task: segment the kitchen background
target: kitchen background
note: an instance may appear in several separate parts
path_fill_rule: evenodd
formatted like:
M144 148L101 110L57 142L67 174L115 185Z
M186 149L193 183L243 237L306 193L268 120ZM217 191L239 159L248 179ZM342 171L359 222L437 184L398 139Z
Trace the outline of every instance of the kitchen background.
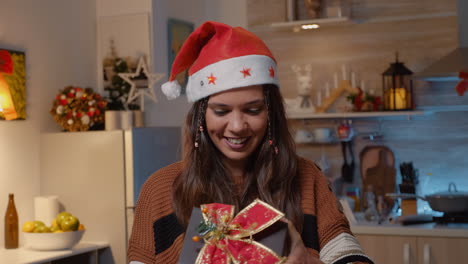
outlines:
M201 0L195 1L173 0L139 0L130 2L122 0L87 0L77 1L41 0L3 0L0 9L0 45L4 48L26 50L27 82L27 121L0 122L0 213L5 211L8 193L15 193L20 222L33 218L33 197L41 194L41 187L40 138L41 133L61 131L48 112L56 92L69 84L96 87L97 79L96 22L99 17L125 14L150 13L152 22L153 71L167 73L166 21L168 17L192 21L196 26L207 20L217 20L233 25L246 26L265 40L279 62L279 76L284 97L296 97L296 77L291 68L292 64L311 64L313 68L314 86L312 96L345 64L357 74L357 78L365 80L367 89L381 90L381 73L393 62L396 50L407 67L417 73L457 47L457 34L456 0L437 1L433 0L352 0L352 18L355 22L296 33L286 29L271 28L268 23L286 21L285 0ZM379 141L370 141L355 137L355 157L367 144L385 144L394 151L397 164L404 161L412 161L421 174L420 194L426 194L443 190L453 180L460 190L468 190L467 166L468 162L468 112L456 111L457 106L468 106L468 96L459 97L454 90L455 82L430 83L418 80L415 84L415 104L427 110L438 110L430 114L405 118L389 118L355 119L352 124L358 133L381 131L385 137ZM145 118L148 126L180 126L188 106L184 97L169 103L157 88L158 103L148 105ZM339 174L342 161L340 144L325 144L323 148L332 166L331 174ZM309 127L335 127L341 120L328 120L292 121L294 128L305 125ZM322 145L307 145L299 147L298 152L311 159L320 159ZM4 230L0 229L0 238Z

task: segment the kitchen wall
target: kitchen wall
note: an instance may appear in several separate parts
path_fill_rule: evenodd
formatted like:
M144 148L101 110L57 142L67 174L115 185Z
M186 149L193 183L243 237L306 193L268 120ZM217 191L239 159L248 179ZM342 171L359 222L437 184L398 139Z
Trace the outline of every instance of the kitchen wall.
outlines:
M167 72L165 19L169 16L191 21L197 25L208 19L222 20L233 25L246 25L246 0L241 0L233 4L226 0L219 1L209 0L200 1L136 0L131 2L119 0L82 0L78 1L64 0L6 0L1 2L0 15L0 48L21 50L26 52L27 81L27 119L23 121L0 121L0 165L2 169L0 175L0 215L5 213L9 193L14 192L20 223L33 218L33 197L41 194L40 185L40 165L39 160L40 146L39 139L41 133L60 131L60 127L55 123L48 112L54 97L58 90L70 84L86 87L96 87L97 81L96 28L96 17L103 15L115 15L129 13L153 12L162 17L156 17L158 23L155 27L155 45L156 71ZM179 109L189 108L184 96L176 104L169 104L157 88L159 103L151 105L146 114L148 126L180 125L185 112ZM231 15L224 20L223 16L229 14L229 10L236 10L239 15ZM3 237L4 230L0 227L0 238ZM0 239L0 248L4 245L4 240ZM3 226L3 215L0 219L0 226ZM63 171L64 178L68 172Z
M418 72L452 50L457 46L456 0L441 1L433 0L398 0L394 1L382 0L352 0L352 23L330 26L324 25L318 30L293 33L290 29L280 29L267 26L274 22L285 22L285 0L247 0L249 28L266 41L279 62L279 76L284 97L293 97L297 96L295 75L290 68L291 64L311 64L313 68L314 88L312 95L313 101L318 90L323 90L326 82L333 83L333 74L341 69L343 64L355 72L358 80L363 79L368 90L372 89L378 94L381 90L381 75L394 60L395 52L398 51L400 60L414 72ZM425 194L445 190L450 181L454 181L461 190L468 190L468 171L465 166L468 162L468 112L440 112L411 118L371 119L357 119L352 123L358 133L375 132L383 132L384 138L378 141L368 141L356 136L355 151L356 157L364 146L370 144L383 144L389 146L395 153L397 166L402 161L413 161L421 176L420 193ZM454 83L429 83L422 81L415 81L415 99L417 106L429 109L448 109L457 106L468 106L468 96L460 97L454 91ZM342 160L340 144L298 146L299 153L307 157L318 160L323 150L332 165L331 178L339 177ZM314 120L292 122L293 128L335 127L342 120ZM355 184L359 185L360 181L357 177Z
M95 46L95 31L96 3L92 0L71 1L45 0L40 1L28 0L7 0L1 2L0 15L0 46L4 48L21 50L26 52L27 85L26 91L27 109L27 119L23 121L0 121L0 212L1 216L0 225L3 226L3 215L6 209L8 193L14 193L19 216L21 222L33 218L33 197L40 193L39 137L41 132L52 130L58 131L58 127L48 113L53 98L58 90L69 84L74 84L84 86L94 86L96 81ZM3 238L4 229L0 227L0 237ZM5 242L0 238L0 248Z

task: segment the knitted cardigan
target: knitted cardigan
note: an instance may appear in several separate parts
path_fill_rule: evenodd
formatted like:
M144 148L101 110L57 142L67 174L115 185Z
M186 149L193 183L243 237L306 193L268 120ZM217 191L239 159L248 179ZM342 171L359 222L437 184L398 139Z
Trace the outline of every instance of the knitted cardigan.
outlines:
M327 179L315 165L314 163L300 157L298 163L299 179L302 199L301 204L304 216L304 222L302 236L303 242L310 254L319 257L325 263L341 264L346 263L373 263L364 253L355 237L351 233L348 221L342 212L340 205L330 188ZM178 222L172 207L172 187L174 180L182 171L182 161L163 168L151 175L142 187L136 208L133 228L129 243L128 253L128 260L147 264L158 263L168 264L177 262L182 246L185 231Z

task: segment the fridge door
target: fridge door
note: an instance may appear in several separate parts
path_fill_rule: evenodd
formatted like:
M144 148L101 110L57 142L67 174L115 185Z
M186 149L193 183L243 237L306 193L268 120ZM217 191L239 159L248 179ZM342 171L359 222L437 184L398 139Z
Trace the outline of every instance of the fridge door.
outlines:
M181 127L146 127L144 128L134 128L125 132L126 176L126 200L127 208L133 208L136 204L141 187L151 174L158 170L175 162L180 161L182 157L181 136Z

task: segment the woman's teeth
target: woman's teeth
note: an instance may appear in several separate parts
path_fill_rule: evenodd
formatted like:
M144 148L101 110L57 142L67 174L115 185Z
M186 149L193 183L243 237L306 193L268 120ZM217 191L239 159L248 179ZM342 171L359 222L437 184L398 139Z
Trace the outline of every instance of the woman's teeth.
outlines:
M240 144L244 143L247 139L248 138L227 138L227 140L231 143L236 144Z

